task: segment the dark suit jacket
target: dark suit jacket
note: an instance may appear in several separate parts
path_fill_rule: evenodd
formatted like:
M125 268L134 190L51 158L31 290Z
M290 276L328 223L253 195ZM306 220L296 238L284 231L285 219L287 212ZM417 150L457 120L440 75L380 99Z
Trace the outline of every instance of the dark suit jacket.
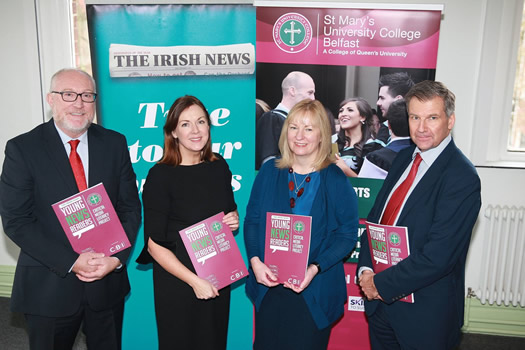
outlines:
M90 306L96 310L106 309L123 300L130 288L125 266L109 274L101 280L89 283L82 282L72 273L68 272L79 255L73 251L50 205L78 192L67 154L52 120L26 133L12 139L6 145L4 165L0 180L0 211L5 232L21 249L16 269L11 302L12 311L54 317L60 317L70 315L77 311L84 293ZM89 187L102 182L105 187L132 245L141 221L141 209L137 191L135 174L132 169L125 136L94 124L88 130L89 154ZM115 255L124 265L131 250L127 249Z
M402 139L400 140L394 140L390 142L387 146L373 152L369 153L366 157L367 160L371 162L371 163L388 172L394 159L399 151L413 144L410 139Z
M415 348L422 349L449 349L459 344L460 328L463 324L464 302L464 278L465 262L473 227L477 218L481 204L480 191L480 181L476 171L471 163L451 141L431 166L408 198L396 225L408 227L410 246L410 256L396 265L374 276L374 281L379 293L384 300L387 314L391 323L395 326L396 336ZM368 216L369 221L378 223L387 198L393 187L409 164L415 145L399 152ZM367 235L362 235L358 269L362 266L372 267ZM372 315L381 301L365 301L365 310L368 315ZM414 292L414 304L396 301Z
M287 115L287 113L281 110L276 109L263 113L256 124L256 170L260 170L263 160L271 156L280 156L280 152L278 144L282 128Z

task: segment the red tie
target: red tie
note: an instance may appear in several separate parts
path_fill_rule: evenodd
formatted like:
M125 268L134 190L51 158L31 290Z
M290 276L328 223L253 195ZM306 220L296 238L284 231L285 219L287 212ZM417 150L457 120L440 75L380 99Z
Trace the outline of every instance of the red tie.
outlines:
M416 155L409 173L407 177L394 192L390 198L382 217L381 224L388 225L393 225L398 214L405 197L411 186L415 178L420 164L422 159L420 153L416 153Z
M69 143L71 146L71 150L69 158L70 162L75 178L79 191L84 191L87 187L85 174L81 158L77 152L77 147L80 141L78 140L70 140Z

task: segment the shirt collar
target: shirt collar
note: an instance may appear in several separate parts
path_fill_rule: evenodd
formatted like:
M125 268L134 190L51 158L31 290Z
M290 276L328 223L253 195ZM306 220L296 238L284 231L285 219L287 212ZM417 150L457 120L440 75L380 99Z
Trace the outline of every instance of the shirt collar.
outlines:
M415 149L412 156L412 159L414 159L416 155L416 153L420 153L420 155L422 159L429 168L433 163L447 146L451 142L452 138L450 134L437 146L424 152L422 152L417 146Z
M64 133L56 124L54 121L54 125L60 137L62 142L64 145L68 143L72 138ZM80 142L87 145L87 131L77 138Z
M387 146L391 144L392 142L402 140L406 140L411 138L408 136L405 137L399 137L391 138L391 139L387 144Z
M290 109L289 109L281 103L279 103L275 109L281 110L287 113L289 113Z

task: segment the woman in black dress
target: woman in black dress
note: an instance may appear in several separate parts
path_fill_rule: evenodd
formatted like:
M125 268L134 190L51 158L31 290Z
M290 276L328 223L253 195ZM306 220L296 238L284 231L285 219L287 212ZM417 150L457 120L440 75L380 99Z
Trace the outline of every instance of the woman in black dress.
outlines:
M155 307L160 349L226 349L230 296L230 287L219 290L208 281L197 276L180 236L179 231L222 211L226 214L223 221L233 231L239 228L239 219L231 185L232 175L226 162L221 156L211 151L210 118L203 104L194 96L185 96L177 99L170 108L164 128L164 157L150 169L143 191L145 247L137 260L140 264L153 262L153 272Z

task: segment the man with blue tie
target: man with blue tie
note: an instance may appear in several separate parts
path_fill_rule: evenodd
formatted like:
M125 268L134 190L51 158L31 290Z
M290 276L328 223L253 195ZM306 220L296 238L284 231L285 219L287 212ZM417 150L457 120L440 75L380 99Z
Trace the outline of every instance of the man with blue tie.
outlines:
M11 298L11 311L23 313L26 320L31 350L54 350L71 349L81 324L89 349L120 350L124 300L130 289L125 263L131 250L126 249L111 256L96 252L75 253L52 209L51 205L98 183L103 183L130 243L134 242L141 220L141 206L125 137L121 134L93 124L96 97L95 82L89 74L77 69L62 69L53 75L47 101L51 108L53 118L29 131L10 140L6 143L5 156L0 182L0 212L5 233L21 248L16 269Z
M475 168L456 146L450 134L455 122L455 95L440 82L424 81L412 87L405 97L408 109L410 136L415 145L400 151L391 168L368 216L370 222L407 227L410 245L410 255L396 265L376 274L373 270L373 261L370 254L367 234L362 235L358 267L359 283L366 297L365 308L369 323L369 330L372 349L453 349L459 344L463 322L465 262L472 231L481 206L480 181ZM412 293L414 297L414 303L399 301Z

